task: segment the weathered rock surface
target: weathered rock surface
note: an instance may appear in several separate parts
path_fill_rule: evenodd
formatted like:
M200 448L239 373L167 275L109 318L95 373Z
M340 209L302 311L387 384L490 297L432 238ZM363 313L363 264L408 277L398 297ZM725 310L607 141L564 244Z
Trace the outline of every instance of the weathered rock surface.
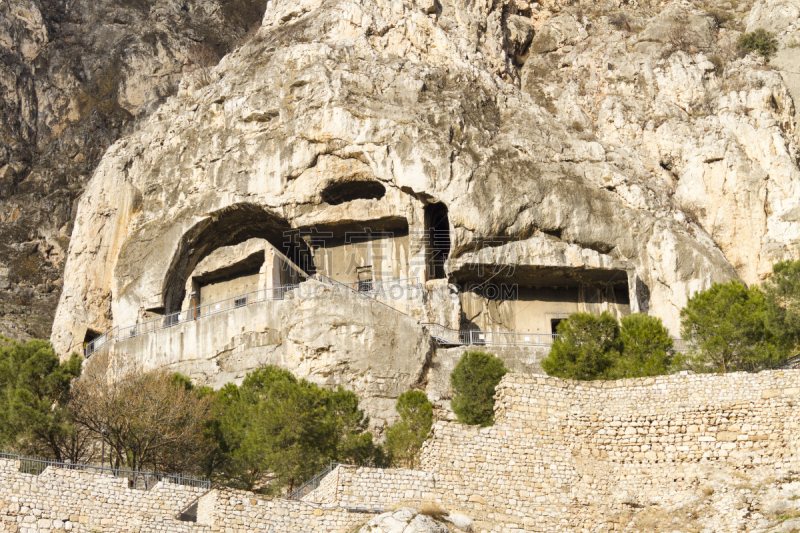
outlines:
M447 527L429 517L418 513L414 508L405 507L395 511L382 514L371 520L358 531L365 533L446 533L449 531Z
M157 218L191 220L184 208L218 185L217 179L195 181L194 172L222 175L224 200L198 202L197 214L266 193L284 200L254 200L284 212L285 219L314 218L314 183L323 174L382 180L393 190L445 201L453 209L458 248L497 235L517 239L542 229L569 243L634 263L651 295L654 308L673 327L687 292L736 274L749 283L763 278L775 260L798 257L797 99L800 92L798 0L765 0L694 7L688 3L619 5L511 2L484 4L405 2L272 5L257 42L228 58L218 70L186 73L228 51L264 7L263 1L151 0L123 5L110 1L17 0L0 5L0 123L5 134L0 142L0 332L17 338L46 335L60 289L76 200L108 145L141 122L141 131L111 151L96 180L108 182L130 172L130 197L118 190L108 200L91 191L84 202L94 206L94 227L109 226L102 235L85 225L74 255L101 266L86 269L76 258L54 337L62 351L78 345L63 331L67 323L102 329L110 323L112 280L102 269L116 263L117 248L132 234ZM741 59L733 47L739 32L761 27L777 33L780 50L768 65L753 56ZM119 231L118 241L103 253L84 254L85 243L101 237L107 245ZM181 197L158 213L139 197ZM183 75L183 89L152 122L145 120L178 86ZM211 44L205 59L197 56L196 42ZM620 218L603 224L603 205ZM185 187L161 187L168 180L184 182ZM142 167L157 162L144 180ZM236 151L235 162L218 159Z
M211 247L210 235L220 247L261 233L279 236L288 228L405 218L413 229L426 202L441 201L449 207L453 262L471 253L477 243L499 237L517 241L543 233L626 264L641 281L649 312L662 316L669 327L677 330L678 312L692 292L737 275L750 282L761 279L775 260L798 256L798 222L793 215L799 196L793 101L779 73L761 67L758 59L731 57L718 74L702 39L668 55L656 32L635 34L616 29L602 12L589 21L586 14L557 5L478 5L449 2L436 6L378 0L338 0L334 2L270 3L256 39L224 58L204 87L187 78L177 92L133 134L110 147L80 203L53 340L61 354L80 343L88 326L99 331L129 319L141 308L169 307L173 277L184 275ZM331 206L321 196L332 181L378 181L388 190L384 198ZM514 18L514 42L507 42L505 12L552 28L542 52L529 50L521 71L516 66L526 34ZM711 43L723 43L736 32L707 23ZM631 15L648 20L654 12L644 9Z
M106 148L133 127L137 118L144 118L168 96L174 94L183 73L208 66L233 46L262 16L265 4L260 0L219 1L215 0L144 0L130 3L113 0L13 0L0 3L0 164L0 333L19 339L48 336L60 290L74 214L75 203Z
M735 49L740 21L736 16L720 25L720 14L674 3L651 19L636 13L621 19L582 19L581 24L593 27L595 34L575 45L527 59L522 71L522 89L552 108L562 122L591 142L599 142L606 150L606 162L617 161L625 170L612 169L600 174L588 170L584 176L599 187L614 190L622 203L637 209L654 210L683 223L688 231L710 236L742 279L750 284L764 279L775 261L797 257L798 235L797 216L800 206L797 135L793 97L780 73L767 67L753 55L741 59ZM789 23L792 2L757 2L747 21L747 30ZM645 28L638 35L630 29L632 25Z
M252 303L227 313L223 312L189 321L145 335L120 340L106 347L114 361L127 361L133 357L145 371L162 368L188 376L194 383L220 388L230 382L240 384L248 372L270 364L287 369L296 376L324 386L333 387L340 385L358 395L361 407L370 418L371 428L379 434L386 425L396 422L397 414L394 408L397 396L408 390L422 386L428 375L433 349L430 337L417 321L369 298L364 298L352 292L338 293L330 286L308 281L281 300Z

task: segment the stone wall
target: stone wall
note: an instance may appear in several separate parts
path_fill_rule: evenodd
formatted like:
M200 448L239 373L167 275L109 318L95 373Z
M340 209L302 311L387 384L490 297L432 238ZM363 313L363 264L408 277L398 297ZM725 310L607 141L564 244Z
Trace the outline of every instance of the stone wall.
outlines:
M213 531L248 531L315 532L348 533L371 517L367 513L352 512L337 505L317 505L297 500L271 499L248 492L225 489L214 489L198 500L198 522L192 531L198 533L209 533Z
M198 490L164 483L147 492L128 489L124 480L50 468L39 477L19 473L16 461L0 461L0 530L24 533L28 530L145 531L153 524L167 533L256 530L349 532L370 517L352 508L376 509L433 502L472 518L476 531L497 532L605 531L631 529L632 515L646 506L668 509L669 497L679 493L691 497L710 479L731 475L747 483L790 479L800 471L800 414L796 409L800 396L800 370L781 370L750 374L671 376L604 382L578 382L542 376L508 374L497 388L496 424L485 429L438 421L423 448L420 470L383 469L338 465L304 501L271 499L245 492L226 489L211 490L198 499L198 522L190 526L173 518L200 495ZM736 530L729 524L718 530Z
M338 484L339 480L340 466L336 467L320 481L320 485L315 489L301 498L303 501L321 503L332 503L336 501L337 497Z
M147 529L147 525L158 521L164 531L177 532L189 531L189 523L177 521L175 517L206 490L161 482L149 491L129 489L127 480L106 475L54 468L49 467L39 476L19 473L19 461L0 460L0 530L12 533L30 531L133 531L139 528Z
M387 507L391 507L397 504L416 504L437 499L437 493L433 473L403 469L385 469L361 467L339 466L338 471L338 478L337 501L344 506Z
M345 533L369 519L369 514L349 511L337 505L317 505L299 501L268 498L248 492L226 489L210 491L161 482L149 491L128 488L126 479L99 474L48 467L40 476L20 473L18 461L0 460L0 532L19 533L76 531L81 532L135 532L158 531L164 533L209 533L222 530L230 532L252 530L296 532L316 532ZM197 523L180 521L176 517L194 502L198 502Z
M497 391L498 405L496 414L498 423L522 428L548 420L558 426L573 452L618 463L675 463L722 459L735 465L773 464L780 468L800 467L798 452L800 421L796 408L800 400L800 371L778 371L753 374L739 373L717 376L700 375L663 377L609 382L575 382L517 375L511 375Z
M469 514L485 529L498 532L502 528L544 531L622 527L621 519L638 503L698 481L709 468L780 477L800 470L798 451L800 420L796 405L800 398L800 371L789 370L746 374L675 376L608 382L581 382L515 374L507 375L497 390L496 423L492 428L475 428L445 422L434 425L434 436L425 443L421 469L435 474L437 492L443 505Z
M414 505L439 499L433 473L406 469L389 469L344 465L339 465L324 478L318 488L304 497L302 501L320 503L335 503L347 507L362 507L373 509L388 508L403 504Z

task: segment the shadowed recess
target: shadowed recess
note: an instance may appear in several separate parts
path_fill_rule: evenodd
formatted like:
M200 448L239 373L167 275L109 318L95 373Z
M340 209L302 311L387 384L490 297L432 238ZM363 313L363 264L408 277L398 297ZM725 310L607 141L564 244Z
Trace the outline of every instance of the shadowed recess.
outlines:
M347 181L349 182L331 184L322 191L321 196L322 200L330 205L338 205L359 199L374 199L379 200L385 195L386 189L382 184L375 181Z
M185 282L200 261L219 248L238 244L252 238L263 238L282 253L299 268L309 274L313 273L313 264L309 250L297 231L293 230L286 219L257 205L249 204L236 204L211 213L184 234L173 257L163 292L165 313L173 313L179 311L185 295Z

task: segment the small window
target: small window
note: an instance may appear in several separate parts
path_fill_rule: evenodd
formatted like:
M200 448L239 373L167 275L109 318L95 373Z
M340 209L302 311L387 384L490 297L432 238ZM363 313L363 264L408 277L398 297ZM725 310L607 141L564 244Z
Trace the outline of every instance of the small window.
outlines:
M373 279L372 264L367 266L359 267L356 268L358 280L358 292L371 292L373 289Z
M242 307L247 305L247 297L245 296L240 298L236 298L234 301L234 307L237 308Z

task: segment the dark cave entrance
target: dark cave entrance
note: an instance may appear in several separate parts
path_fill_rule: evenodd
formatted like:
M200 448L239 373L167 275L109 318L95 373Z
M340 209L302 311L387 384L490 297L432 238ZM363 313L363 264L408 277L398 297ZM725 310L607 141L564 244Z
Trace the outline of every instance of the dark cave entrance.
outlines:
M380 200L386 193L386 189L381 183L374 181L348 181L350 182L337 183L331 184L322 191L321 196L323 201L330 205L338 205L360 199L373 199Z
M435 203L425 206L425 222L427 246L427 275L428 279L442 279L446 278L445 263L449 256L451 244L448 210L445 204L441 203Z

